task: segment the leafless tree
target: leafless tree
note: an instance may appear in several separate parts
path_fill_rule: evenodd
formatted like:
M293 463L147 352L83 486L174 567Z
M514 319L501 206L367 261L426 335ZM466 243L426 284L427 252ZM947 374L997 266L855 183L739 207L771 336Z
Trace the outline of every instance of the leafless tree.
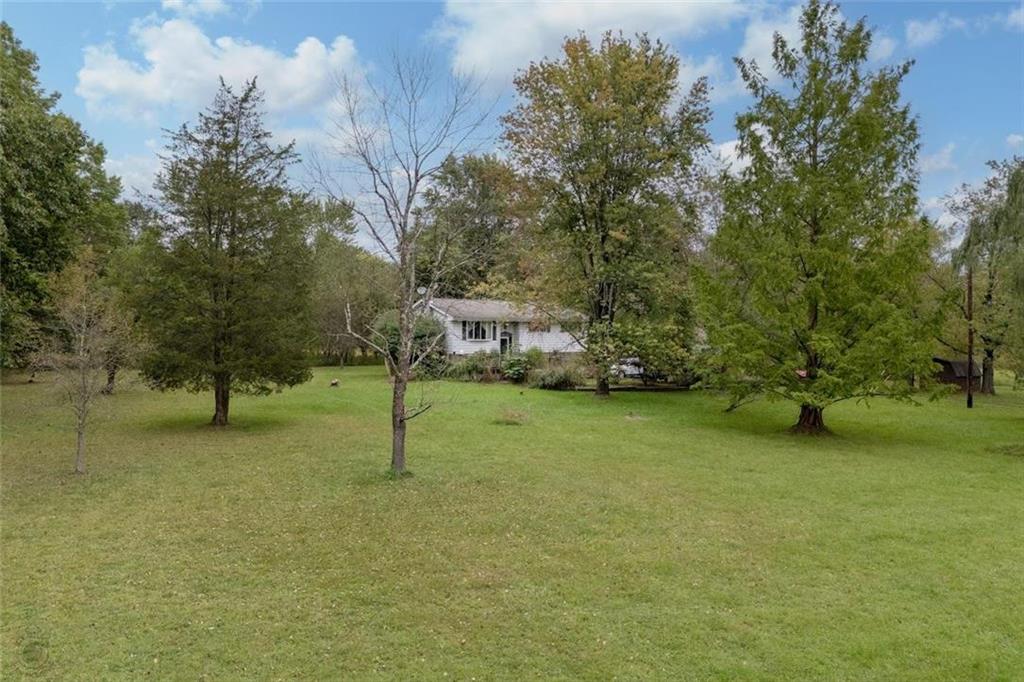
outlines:
M347 332L384 355L393 379L392 418L392 474L402 476L406 469L406 422L430 408L428 403L406 406L407 387L416 366L444 340L441 334L425 349L414 347L414 327L436 290L446 268L458 267L445 259L448 247L458 235L429 240L432 253L425 259L426 239L421 239L431 222L421 211L423 193L446 159L470 152L481 141L477 138L489 113L479 103L480 86L471 78L448 74L436 68L429 54L406 55L394 54L385 69L356 78L338 77L337 114L329 132L342 165L333 168L324 157L313 156L312 171L320 190L334 198L352 197L356 219L383 254L395 264L398 278L394 305L398 315L398 349L389 349L385 339L370 328L355 329L349 316Z
M58 334L36 358L35 367L53 372L61 401L70 406L74 414L77 439L75 472L85 474L85 444L86 430L96 402L106 388L108 368L111 362L124 366L132 347L131 318L122 305L118 306L111 292L100 285L91 252L87 250L76 262L70 265L55 278L53 284L55 316Z

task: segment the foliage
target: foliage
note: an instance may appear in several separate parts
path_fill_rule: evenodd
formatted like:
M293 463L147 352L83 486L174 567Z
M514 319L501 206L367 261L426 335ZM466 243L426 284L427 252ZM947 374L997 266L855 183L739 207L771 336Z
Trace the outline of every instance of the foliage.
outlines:
M667 381L683 385L690 385L696 381L689 329L689 325L681 325L668 323L654 324L639 321L622 325L622 357L636 357L643 370L641 378L644 383Z
M200 115L195 128L185 125L173 134L155 185L161 199L159 232L150 232L141 248L146 271L135 297L138 313L153 346L143 359L142 371L152 386L161 389L186 388L194 392L215 388L215 424L226 424L230 392L262 394L307 380L312 337L310 306L310 250L305 241L305 229L317 208L290 190L286 170L296 160L291 146L274 147L261 117L262 95L251 81L239 96L223 83L210 108Z
M354 351L370 352L370 346L348 331L348 325L360 330L369 328L378 315L392 304L397 284L393 265L369 253L339 234L339 230L318 229L313 236L313 261L312 308L317 329L319 356L332 363L351 361Z
M82 474L86 473L85 454L86 430L97 401L107 384L107 370L111 362L123 364L129 360L132 349L131 317L123 307L111 288L103 286L97 269L95 253L88 246L77 259L51 278L50 290L54 298L55 336L48 340L47 347L36 354L34 366L52 372L62 401L74 412L77 441L75 472Z
M502 360L500 355L495 352L481 351L453 360L447 368L445 374L446 378L464 381L483 382L498 381L502 376Z
M582 384L583 379L575 368L567 366L556 366L530 373L530 387L549 390L570 390Z
M412 343L413 347L413 356L417 361L417 368L422 377L437 378L445 369L444 326L439 320L430 315L418 315L413 325ZM380 346L387 349L391 359L389 369L395 368L400 351L401 337L398 311L390 310L379 314L372 324L375 339L379 342Z
M978 335L983 356L982 392L994 391L994 374L996 363L1013 332L1014 322L1024 308L1017 286L1021 257L1022 232L1020 216L1009 209L1014 200L1010 197L1011 181L1014 175L1024 173L1024 157L1015 157L1001 162L989 161L990 175L977 186L963 185L947 198L947 206L957 220L957 227L962 231L963 239L954 251L952 262L957 276L970 267L974 281L974 290L979 293L973 323ZM965 321L959 318L957 326L964 327ZM955 288L964 291L962 285Z
M526 352L502 355L493 351L481 351L462 357L450 362L444 374L446 378L464 381L481 382L491 382L501 380L517 383L525 383L531 371L541 366L544 362L544 353L535 347Z
M504 358L502 364L502 372L503 378L514 383L522 383L527 379L528 373L532 368L529 361L525 355L516 354Z
M865 73L871 34L863 20L848 26L834 4L808 2L801 16L801 45L794 47L775 34L774 65L790 86L786 93L772 88L756 64L736 60L755 104L737 118L740 151L751 163L739 178L726 182L724 220L710 243L709 258L702 276L702 319L710 346L709 383L728 389L736 406L761 394L801 404L801 429L822 430L821 410L839 401L881 395L907 399L912 389L905 377L931 374L930 347L935 321L919 317L920 284L928 268L929 227L915 218L917 125L908 108L900 102L900 84L908 72L909 63Z
M120 180L103 172L104 148L87 137L77 122L56 110L59 94L44 92L37 78L38 64L35 54L23 48L9 24L0 21L0 110L4 119L0 128L0 247L0 325L4 329L0 343L0 361L5 367L22 365L45 338L54 321L48 286L51 274L59 272L83 244L90 244L100 260L123 238L124 212L115 202L120 192Z
M425 225L417 265L420 285L427 286L434 272L438 278L434 296L464 297L482 287L499 272L511 268L515 263L518 233L520 229L523 187L508 163L492 155L467 155L459 158L450 157L443 163L429 188L424 191L424 204L417 217Z
M519 100L504 118L504 138L516 166L541 199L539 232L534 253L535 289L559 305L585 313L583 335L588 353L598 371L598 392L607 392L607 368L620 354L619 324L628 317L655 318L679 299L685 262L696 223L696 212L686 190L694 175L695 158L710 142L705 127L709 119L706 81L698 80L687 96L679 98L679 58L666 46L641 34L633 41L607 32L596 47L583 35L565 40L562 59L533 63L514 80Z

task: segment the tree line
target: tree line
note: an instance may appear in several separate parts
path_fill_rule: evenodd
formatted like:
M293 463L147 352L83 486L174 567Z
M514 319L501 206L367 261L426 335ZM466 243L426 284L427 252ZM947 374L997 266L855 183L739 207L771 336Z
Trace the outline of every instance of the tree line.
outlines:
M566 37L560 55L527 65L515 79L515 103L501 118L500 154L481 152L488 111L473 80L440 72L428 59L397 56L383 68L339 83L334 155L306 159L313 181L303 188L293 182L294 144L278 144L264 123L262 94L254 79L237 91L225 83L196 121L169 132L152 197L124 202L118 179L103 172L103 152L37 83L35 58L3 23L3 364L52 368L66 378L79 421L79 465L83 471L84 428L92 397L113 388L119 367L133 367L152 388L213 392L215 426L227 425L232 393L264 394L306 381L316 359L375 354L389 366L392 383L392 472L404 474L406 423L429 406L406 404L408 383L442 338L422 331L423 301L437 296L500 297L531 303L554 316L571 309L599 395L608 395L612 365L627 355L676 377L686 373L731 396L730 410L758 398L789 400L799 407L796 432L822 433L826 408L840 401L882 397L912 401L930 382L933 354L968 355L968 339L977 334L985 392L994 392L996 367L1024 371L1024 159L993 162L988 180L953 191L947 200L956 225L944 231L923 216L917 200L918 119L900 93L911 62L868 69L872 36L865 19L849 23L832 3L812 1L803 10L797 44L775 35L772 65L735 60L753 103L735 121L743 169L722 168L710 162L709 89L704 78L681 92L678 57L667 45L645 36ZM357 233L373 243L373 252L356 244ZM965 298L968 282L980 296Z

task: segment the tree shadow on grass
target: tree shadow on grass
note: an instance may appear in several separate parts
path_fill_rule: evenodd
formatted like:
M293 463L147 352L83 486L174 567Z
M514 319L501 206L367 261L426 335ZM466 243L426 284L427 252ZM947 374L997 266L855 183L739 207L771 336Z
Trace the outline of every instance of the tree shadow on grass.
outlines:
M186 412L169 416L151 417L139 422L139 426L142 430L155 433L191 433L195 434L238 433L254 433L272 431L294 426L299 419L290 416L286 417L279 414L269 414L251 413L231 416L228 426L216 427L210 423L210 415L206 412Z

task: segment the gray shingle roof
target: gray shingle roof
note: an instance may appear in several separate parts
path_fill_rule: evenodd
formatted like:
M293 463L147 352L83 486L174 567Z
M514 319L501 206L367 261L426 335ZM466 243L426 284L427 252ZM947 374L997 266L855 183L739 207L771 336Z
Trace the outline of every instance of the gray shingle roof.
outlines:
M519 321L526 322L545 317L541 311L530 305L521 305L502 300L486 299L469 299L435 298L431 302L431 306L456 320L503 321Z

